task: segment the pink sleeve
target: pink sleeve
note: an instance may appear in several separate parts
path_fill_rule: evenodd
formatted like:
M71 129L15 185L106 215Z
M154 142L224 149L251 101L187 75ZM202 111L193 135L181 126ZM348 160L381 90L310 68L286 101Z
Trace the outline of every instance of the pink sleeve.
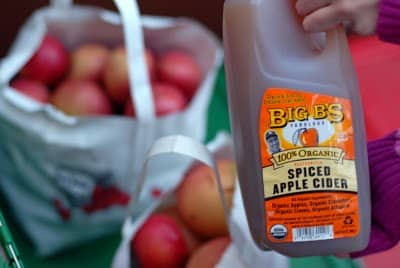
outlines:
M368 143L368 152L370 169L371 189L372 226L369 244L367 248L361 252L357 252L350 254L354 258L360 257L387 250L397 245L400 239L400 216L399 212L400 206L400 129L387 137Z
M381 40L389 42L394 43L400 44L400 0L381 0L379 8L379 15L377 25L377 34Z

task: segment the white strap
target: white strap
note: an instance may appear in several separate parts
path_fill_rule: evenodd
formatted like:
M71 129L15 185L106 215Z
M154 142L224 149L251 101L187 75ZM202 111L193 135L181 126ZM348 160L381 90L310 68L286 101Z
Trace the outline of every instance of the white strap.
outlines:
M133 103L135 107L138 120L145 123L154 121L155 117L153 98L147 66L145 56L145 50L143 32L140 14L136 0L114 0L115 3L120 13L123 27L128 60L129 64L128 66L130 82L130 89Z
M59 8L67 8L71 6L72 6L73 2L73 0L50 0L50 4L52 7Z
M146 178L147 170L149 161L153 158L165 154L176 154L192 158L202 162L212 169L217 179L217 183L219 192L223 206L226 219L228 222L230 215L220 176L215 159L212 153L208 150L206 146L194 139L186 136L178 135L174 135L161 138L154 142L147 155L139 177L134 188L134 192L132 196L131 204L134 205L138 200Z

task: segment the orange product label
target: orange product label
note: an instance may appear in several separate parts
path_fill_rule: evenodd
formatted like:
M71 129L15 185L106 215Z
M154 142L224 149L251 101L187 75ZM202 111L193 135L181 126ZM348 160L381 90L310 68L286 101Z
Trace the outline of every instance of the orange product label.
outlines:
M324 240L357 236L359 232L358 191L357 178L354 156L354 143L351 101L347 99L296 90L281 88L270 88L265 91L260 111L259 134L263 175L266 218L266 234L269 240L277 243L298 242Z

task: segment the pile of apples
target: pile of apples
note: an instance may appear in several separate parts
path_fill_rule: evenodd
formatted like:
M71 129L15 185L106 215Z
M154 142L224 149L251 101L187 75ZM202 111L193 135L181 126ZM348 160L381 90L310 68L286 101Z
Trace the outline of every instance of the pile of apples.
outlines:
M123 46L111 48L99 43L89 43L80 45L70 53L58 39L47 34L38 49L29 61L11 83L12 87L21 93L39 102L53 105L58 109L71 116L101 116L119 114L135 117L135 110L131 100L128 72L127 53ZM150 49L146 48L145 57L147 64L149 76L151 80L155 106L157 116L162 116L178 112L185 109L199 87L203 77L202 71L195 59L191 54L178 50L168 51L157 56Z
M131 267L152 268L156 267L171 268L213 268L219 261L230 242L228 227L225 217L221 199L218 190L216 179L211 169L203 164L195 163L186 173L181 183L175 193L176 201L173 205L165 206L150 215L131 240ZM217 164L221 177L223 189L229 207L231 207L233 194L235 189L236 173L236 167L233 161L229 159L218 159Z

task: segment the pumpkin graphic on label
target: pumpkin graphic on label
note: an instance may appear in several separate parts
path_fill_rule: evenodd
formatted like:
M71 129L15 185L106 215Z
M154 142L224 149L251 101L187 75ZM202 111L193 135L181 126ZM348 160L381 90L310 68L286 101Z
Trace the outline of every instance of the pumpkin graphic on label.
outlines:
M319 134L317 129L315 128L301 128L296 131L293 136L293 144L298 145L300 145L306 147L311 147L318 146L319 144Z

